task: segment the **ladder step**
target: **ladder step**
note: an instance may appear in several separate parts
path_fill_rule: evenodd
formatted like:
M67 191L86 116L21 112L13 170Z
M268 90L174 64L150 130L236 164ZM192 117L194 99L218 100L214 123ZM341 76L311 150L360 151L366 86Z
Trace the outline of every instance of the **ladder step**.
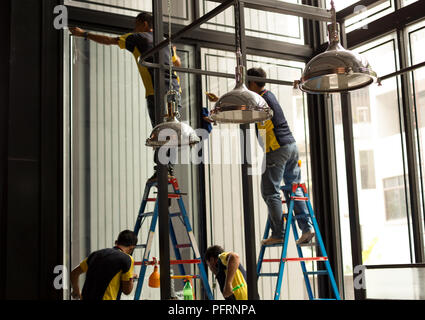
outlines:
M146 212L140 215L143 217L148 217L153 216L154 212ZM180 216L181 214L181 212L173 212L175 213L170 213L169 216L172 217Z
M310 275L328 275L328 272L325 270L321 270L317 271L309 271L305 272L305 274Z
M189 278L196 279L200 278L200 275L174 275L170 277L173 279L185 279Z
M297 245L299 247L310 247L317 246L319 245L315 242L308 242L310 243L305 243Z
M263 259L263 262L279 262L282 260L286 262L296 261L300 262L301 261L326 261L329 259L326 257L305 257L301 258L292 258L274 259Z
M179 248L186 248L191 247L193 246L189 243L187 244L178 244L174 247Z
M284 245L283 241L282 243L279 243L267 245L261 245L267 248L270 247L280 247Z
M188 260L172 260L170 261L170 265L187 264L200 264L202 260L198 259L190 259ZM148 261L147 260L146 265L153 265L156 264L152 261ZM141 261L137 261L133 264L136 265L142 265L143 262ZM158 264L160 264L160 261L157 261Z
M137 249L142 248L146 248L146 244L138 244L140 245L136 245L135 248Z
M259 273L258 276L264 276L266 277L277 276L280 274L278 273Z

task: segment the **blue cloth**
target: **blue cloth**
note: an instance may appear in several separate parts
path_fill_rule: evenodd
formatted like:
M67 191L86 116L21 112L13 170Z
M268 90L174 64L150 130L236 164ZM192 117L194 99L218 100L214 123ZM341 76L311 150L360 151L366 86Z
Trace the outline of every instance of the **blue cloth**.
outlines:
M212 124L209 122L204 120L203 117L209 117L209 112L208 108L202 108L201 116L202 128L206 130L207 130L208 133L211 133L212 129Z
M271 238L283 238L284 234L283 211L280 195L280 187L283 179L285 185L291 185L295 182L300 182L301 176L301 170L298 164L298 149L296 143L292 143L287 145L282 146L278 149L270 152L265 155L265 172L262 174L261 187L262 196L268 207L268 211L272 233ZM311 218L308 215L308 210L305 202L296 201L294 204L294 211L296 216L301 215L297 220L299 227L303 233L313 229ZM303 196L301 188L297 189L296 196Z

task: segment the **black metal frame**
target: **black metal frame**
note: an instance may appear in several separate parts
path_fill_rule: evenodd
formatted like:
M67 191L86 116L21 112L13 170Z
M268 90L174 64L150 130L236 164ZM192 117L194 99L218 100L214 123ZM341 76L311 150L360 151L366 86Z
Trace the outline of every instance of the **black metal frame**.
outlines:
M0 51L2 59L0 63L1 73L1 103L0 186L1 233L0 262L0 297L7 299L62 299L62 291L53 288L54 272L55 266L63 264L63 243L62 239L63 225L63 182L63 153L62 149L63 89L62 83L63 67L63 38L61 33L53 28L53 8L63 2L55 0L19 2L9 0L1 2L0 8L5 35L5 41ZM28 25L32 28L31 37L28 37Z
M0 211L0 298L62 299L61 292L53 289L53 267L62 263L62 210L63 196L62 192L63 154L62 142L63 56L62 32L53 29L53 7L64 2L60 0L29 1L24 4L9 0L1 1L1 18L6 45L0 49L0 77L2 84L0 88L2 104L0 122ZM334 158L332 151L333 139L329 124L331 115L325 108L326 102L323 96L308 95L308 105L313 175L313 195L321 230L327 237L327 250L341 289L340 239L338 233L338 204L335 192L335 168L327 161ZM305 20L305 37L307 45L297 45L245 36L246 54L306 61L323 48L319 38L325 31L320 23ZM350 32L347 36L346 48L350 48L396 29L400 30L409 23L424 17L425 1L418 1L369 24L368 29ZM119 33L127 32L133 28L133 17L74 7L68 7L70 23L100 31ZM233 34L209 30L197 29L184 34L178 42L193 45L197 48L196 68L200 68L199 47L206 47L233 51L235 43ZM404 98L404 123L407 130L409 166L409 185L418 190L417 172L411 170L415 165L417 151L413 134L411 101ZM359 226L355 195L349 193L353 213L349 215L353 222L352 253L361 262L360 234L356 234ZM282 13L283 9L293 11L303 8L278 1L265 0L268 7L260 7L259 1L241 1L245 6ZM346 126L347 140L348 168L350 176L349 189L355 190L354 158L351 146L353 138ZM338 13L338 21L342 21L351 14L356 5L372 5L380 0L362 0ZM413 217L416 224L421 213L417 196L412 196ZM23 35L21 25L23 21L38 30L29 38ZM166 208L160 208L163 239L168 239L168 230L164 230ZM423 262L423 247L415 246L416 262ZM401 48L401 68L407 67L406 50ZM199 1L193 0L194 18L199 19ZM408 83L404 77L402 90L404 97L408 94ZM318 6L318 0L303 0L304 5ZM320 283L321 296L326 296L326 283ZM182 31L182 26L172 24L172 33ZM162 169L160 175L161 185L165 180L167 171ZM165 282L162 297L167 298L169 294ZM205 216L205 203L200 203L200 213ZM342 101L347 107L351 104L347 97ZM349 115L346 111L344 122L350 123ZM201 249L205 249L206 239L204 234ZM253 207L246 201L248 213ZM422 240L415 234L415 244ZM22 73L26 76L26 82L22 83ZM26 50L31 47L31 56ZM158 197L165 196L163 190ZM198 85L201 77L197 74ZM360 292L356 297L363 298ZM314 122L321 118L320 124ZM205 231L205 225L200 227Z
M393 31L397 32L400 71L383 76L382 79L387 79L399 75L401 80L402 121L405 133L404 144L406 148L409 189L409 201L413 232L414 252L415 263L424 263L424 254L423 231L421 218L423 214L419 196L420 192L419 171L417 162L418 154L414 126L414 117L413 104L409 95L410 90L407 72L423 64L409 67L407 50L403 30L407 25L424 17L425 7L425 2L419 1L405 7L401 7L401 0L395 0L395 12L394 12L368 24L368 29L355 30L345 35L345 29L344 20L353 13L354 7L359 5L372 6L381 0L362 0L337 13L337 17L341 25L344 45L348 48L357 46ZM341 102L344 138L349 211L353 267L363 264L357 189L357 183L352 122L351 101L349 94L341 93ZM366 293L364 289L355 289L355 299L366 299Z

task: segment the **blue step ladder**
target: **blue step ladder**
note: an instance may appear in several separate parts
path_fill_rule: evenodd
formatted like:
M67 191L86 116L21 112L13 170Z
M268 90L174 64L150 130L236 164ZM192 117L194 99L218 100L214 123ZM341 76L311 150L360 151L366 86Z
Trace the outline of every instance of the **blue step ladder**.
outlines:
M283 243L268 245L262 244L257 265L257 277L277 277L276 289L275 290L274 300L279 300L280 297L285 264L287 262L295 261L300 262L309 299L312 300L341 300L324 245L315 215L310 202L306 187L304 183L295 183L291 186L282 186L281 188L287 200L289 198L288 213L283 215L286 222L284 225L285 234ZM299 238L295 220L303 215L295 216L294 209L294 201L303 201L307 204L308 213L312 221L315 233L316 240L316 244L303 244L297 245L298 258L287 258L287 249L291 225L296 242ZM328 275L334 295L335 299L315 299L309 277L311 275ZM280 259L264 259L265 249L271 247L277 247L279 246L283 247ZM311 246L318 245L321 255L314 257L303 257L302 247ZM279 262L279 269L277 273L261 273L261 269L264 262ZM324 270L311 271L307 271L306 261L322 262L326 265ZM268 218L266 225L263 239L268 239L270 230L270 222ZM303 191L303 196L296 195L298 187Z
M175 254L176 260L171 260L169 264L178 265L181 275L186 275L184 265L191 264L197 264L199 268L199 275L193 275L188 277L201 279L208 298L213 301L213 295L209 285L206 271L193 232L184 204L182 196L186 194L180 192L179 186L176 177L168 177L168 185L172 185L173 189L173 193L168 192L168 201L176 198L180 211L169 214L170 218L170 237ZM151 188L157 186L157 181L151 182L147 181L144 193L134 229L134 231L137 236L146 218L151 217L151 221L146 244L137 245L136 248L141 248L145 250L142 256L142 261L134 263L141 267L134 297L134 300L140 300L145 276L148 265L154 265L156 261L149 261L149 257L155 233L158 217L158 202L157 198L149 198ZM188 235L189 243L183 244L178 244L172 218L178 218L184 225ZM188 260L182 260L181 256L180 249L190 247L193 249L194 259ZM148 202L155 202L154 212L145 212L146 207Z

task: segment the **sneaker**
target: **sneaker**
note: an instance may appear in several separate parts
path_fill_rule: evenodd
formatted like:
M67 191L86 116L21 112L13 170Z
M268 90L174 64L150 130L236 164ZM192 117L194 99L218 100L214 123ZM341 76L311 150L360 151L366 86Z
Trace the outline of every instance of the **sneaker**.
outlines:
M301 236L296 242L297 245L308 243L310 242L315 235L315 232L310 230L301 235Z
M282 238L274 238L270 237L270 238L262 240L261 243L263 245L269 245L280 244L284 242L284 239Z

